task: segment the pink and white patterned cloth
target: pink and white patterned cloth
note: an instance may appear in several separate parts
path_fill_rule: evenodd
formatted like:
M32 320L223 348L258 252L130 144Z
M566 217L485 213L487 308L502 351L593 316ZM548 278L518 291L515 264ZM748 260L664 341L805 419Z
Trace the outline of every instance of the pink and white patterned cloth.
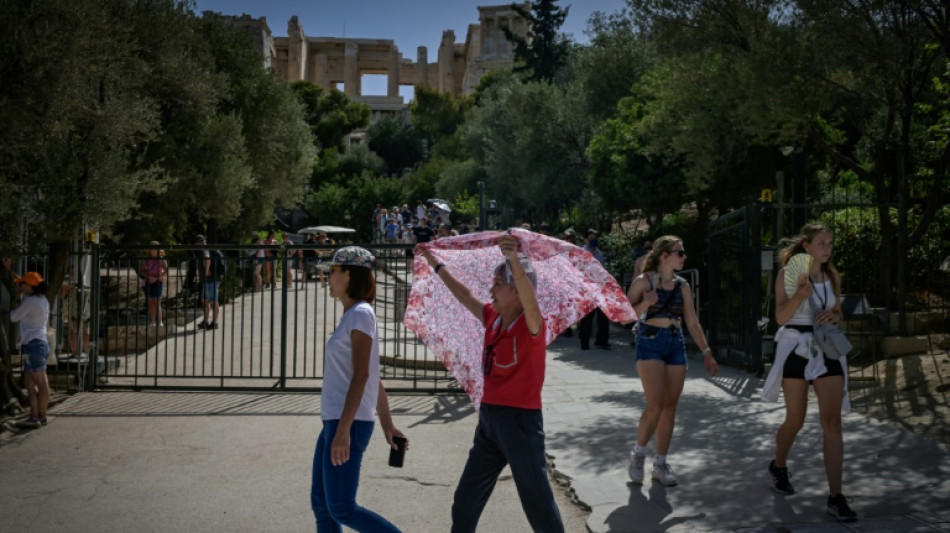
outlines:
M514 227L508 232L520 241L520 251L530 259L537 276L537 295L541 311L546 323L548 345L562 332L598 306L611 321L626 323L636 320L636 314L619 284L588 251L567 242ZM417 254L413 266L413 280L404 322L443 362L478 408L483 391L482 356L484 328L480 321L458 302L421 255ZM488 303L495 267L505 259L497 243L504 234L496 232L483 232L443 239L421 244L479 299Z

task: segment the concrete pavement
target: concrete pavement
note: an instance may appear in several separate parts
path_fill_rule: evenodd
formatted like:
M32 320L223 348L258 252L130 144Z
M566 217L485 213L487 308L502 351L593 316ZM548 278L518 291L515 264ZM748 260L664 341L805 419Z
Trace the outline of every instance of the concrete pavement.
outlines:
M681 482L669 489L646 481L642 488L627 483L627 457L643 405L643 396L625 333L615 328L612 351L581 351L576 338L558 339L551 345L544 397L548 447L557 477L570 482L570 492L592 510L589 515L566 501L565 489L557 490L569 532L811 532L862 531L897 532L950 531L950 450L896 426L853 414L844 417L846 453L845 490L861 520L851 525L838 524L824 512L826 488L821 460L820 428L813 408L789 460L795 496L778 496L770 492L766 467L772 452L772 436L782 417L782 405L758 401L759 379L723 366L719 378L707 379L700 363L692 360L669 459ZM4 532L183 531L214 532L313 531L308 495L313 445L319 429L319 396L307 394L141 392L86 393L74 395L52 409L49 427L0 439L0 523ZM452 495L471 440L476 417L465 397L400 396L392 399L396 421L412 440L403 470L386 466L387 448L376 435L365 458L359 500L408 532L447 532ZM504 475L489 503L478 530L504 533L529 531L510 476Z
M554 456L558 473L571 479L574 492L592 511L587 524L592 532L713 532L858 531L903 532L950 531L950 452L946 447L919 437L896 425L877 421L856 413L844 416L845 456L844 491L861 520L853 524L840 524L824 511L827 489L821 454L822 443L816 403L809 404L809 414L788 461L796 496L772 494L766 469L774 450L774 434L783 419L784 403L763 403L759 398L762 381L742 371L722 366L718 378L707 378L698 354L693 353L668 459L679 479L678 486L666 488L647 479L642 487L629 484L626 469L644 399L626 335L615 328L612 351L580 351L577 339L557 339L549 348L549 372L544 394L548 453ZM648 469L655 449L651 441Z

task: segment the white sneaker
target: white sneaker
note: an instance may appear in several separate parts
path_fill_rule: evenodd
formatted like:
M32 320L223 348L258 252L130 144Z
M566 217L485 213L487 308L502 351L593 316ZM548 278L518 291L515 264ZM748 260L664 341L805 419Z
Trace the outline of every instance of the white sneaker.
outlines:
M645 458L644 454L638 453L630 452L630 461L628 469L628 474L632 482L638 485L642 485L644 477L644 470Z
M676 477L668 463L660 465L654 464L652 471L652 478L658 481L665 486L673 486L677 485L677 481Z

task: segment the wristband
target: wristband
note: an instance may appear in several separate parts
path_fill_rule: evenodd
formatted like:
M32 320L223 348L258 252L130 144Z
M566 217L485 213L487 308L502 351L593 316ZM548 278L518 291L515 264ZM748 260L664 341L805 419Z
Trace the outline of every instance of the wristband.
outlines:
M702 352L704 354L708 353L711 355L712 355L712 351L711 347L707 346Z
M439 263L434 267L434 271L437 275L438 274L441 268L445 267L445 264L443 263Z

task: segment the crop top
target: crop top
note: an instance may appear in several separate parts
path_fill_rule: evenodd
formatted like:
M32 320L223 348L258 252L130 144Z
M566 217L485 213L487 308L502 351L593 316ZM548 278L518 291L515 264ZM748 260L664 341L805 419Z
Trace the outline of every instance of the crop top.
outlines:
M662 284L656 284L656 290L658 298L656 302L648 308L645 316L649 318L667 318L677 320L682 320L684 304L682 290L682 286L686 283L685 279L679 276L674 277L675 283L674 288L670 290L663 289ZM650 281L652 289L657 280L654 276Z

